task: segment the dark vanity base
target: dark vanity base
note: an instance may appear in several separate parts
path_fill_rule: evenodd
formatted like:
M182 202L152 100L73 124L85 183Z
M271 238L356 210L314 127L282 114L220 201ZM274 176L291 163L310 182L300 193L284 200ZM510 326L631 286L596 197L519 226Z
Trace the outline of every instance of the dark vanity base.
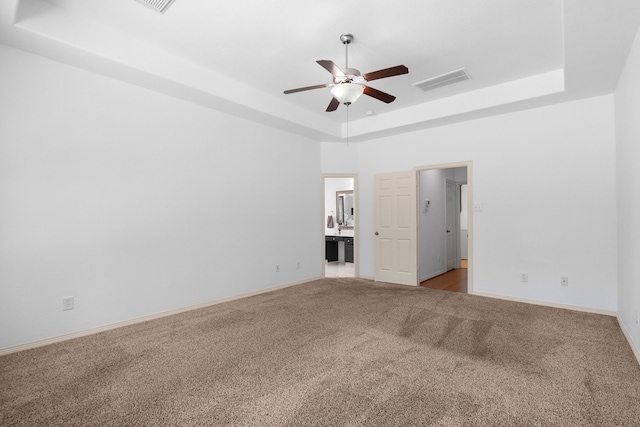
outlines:
M352 237L344 237L345 253L345 262L349 262L352 263L354 262L354 238Z
M338 246L340 241L343 241L345 246L345 262L354 262L354 237L332 236L325 236L325 259L330 262L338 261Z

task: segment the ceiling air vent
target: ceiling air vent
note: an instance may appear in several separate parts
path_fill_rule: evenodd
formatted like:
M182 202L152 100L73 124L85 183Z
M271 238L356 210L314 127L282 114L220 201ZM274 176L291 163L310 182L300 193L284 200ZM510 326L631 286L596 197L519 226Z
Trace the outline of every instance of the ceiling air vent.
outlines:
M424 92L445 86L470 79L470 76L466 73L465 68L461 68L429 79L418 82L412 84Z
M143 4L160 13L164 13L174 2L176 0L134 0L139 3Z

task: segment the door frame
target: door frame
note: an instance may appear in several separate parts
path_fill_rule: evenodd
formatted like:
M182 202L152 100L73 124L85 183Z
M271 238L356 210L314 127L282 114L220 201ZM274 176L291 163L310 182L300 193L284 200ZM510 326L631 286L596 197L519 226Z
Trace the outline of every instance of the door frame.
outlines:
M419 173L422 171L442 169L451 169L463 167L467 167L467 203L468 225L468 258L467 281L467 294L473 294L473 273L474 269L473 254L473 208L473 176L472 161L463 161L448 163L413 167L416 174L417 185L419 186ZM419 230L419 224L417 224L416 236L418 259L420 259ZM416 196L416 210L420 210L420 203L418 199L420 194L419 187ZM417 212L418 216L419 219L419 212ZM419 263L417 267L419 268Z
M359 182L357 174L321 174L322 183L321 198L322 213L321 234L322 239L321 240L321 277L324 278L326 273L325 270L326 244L325 238L326 208L325 196L326 190L326 178L353 178L354 218L353 236L354 238L354 278L360 277L359 272L359 246L360 242L359 235L360 218L359 213Z

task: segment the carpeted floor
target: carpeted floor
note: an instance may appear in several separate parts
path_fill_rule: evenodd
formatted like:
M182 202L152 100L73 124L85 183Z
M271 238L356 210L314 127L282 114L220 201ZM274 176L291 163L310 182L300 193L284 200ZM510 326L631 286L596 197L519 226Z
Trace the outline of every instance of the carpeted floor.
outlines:
M0 425L220 425L249 426L640 426L640 368L615 318L428 289L381 284L359 279L326 279L10 355L0 357Z

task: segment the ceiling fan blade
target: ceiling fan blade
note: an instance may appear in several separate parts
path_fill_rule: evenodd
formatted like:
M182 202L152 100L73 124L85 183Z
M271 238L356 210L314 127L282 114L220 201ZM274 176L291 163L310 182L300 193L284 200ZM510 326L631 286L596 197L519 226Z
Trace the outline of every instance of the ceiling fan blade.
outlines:
M394 96L381 91L368 86L364 86L364 91L363 93L379 100L386 103L390 103L392 102L397 98Z
M332 98L332 99L326 110L326 112L331 112L336 110L340 104L340 103L336 98Z
M366 81L370 81L398 75L407 74L409 69L403 65L392 67L372 72L364 74L363 76Z
M332 61L328 60L317 60L316 62L331 73L334 77L344 77L345 75L343 71Z
M326 88L329 84L322 84L318 85L303 87L284 91L284 94L288 94L309 90L322 88Z

